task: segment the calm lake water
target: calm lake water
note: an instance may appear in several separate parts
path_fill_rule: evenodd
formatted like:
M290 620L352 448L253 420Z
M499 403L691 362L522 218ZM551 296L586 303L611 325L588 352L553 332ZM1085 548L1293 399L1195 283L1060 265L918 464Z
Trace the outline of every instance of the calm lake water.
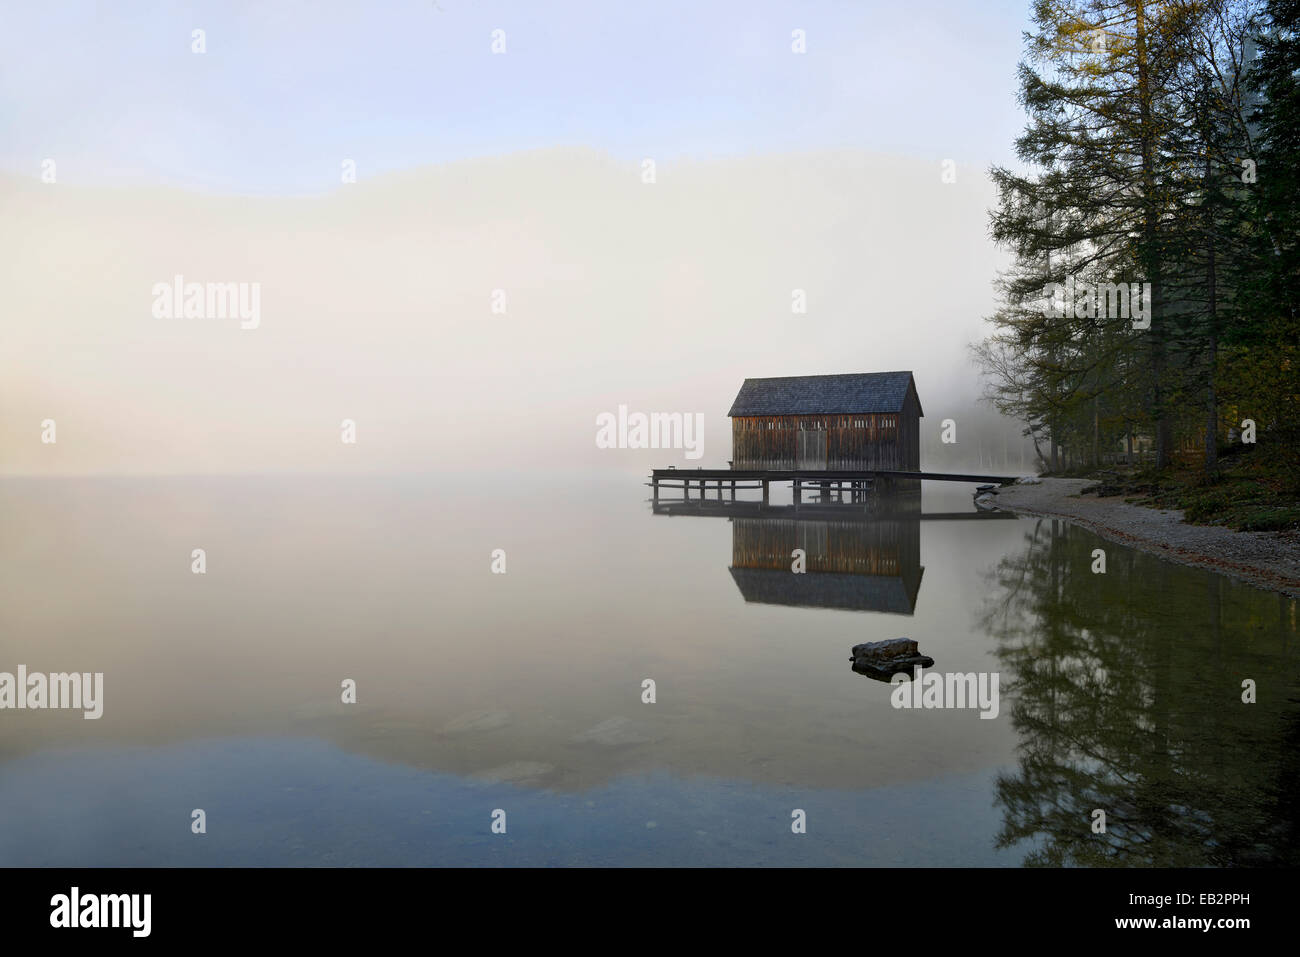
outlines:
M869 515L655 516L636 476L586 482L531 478L495 489L434 477L3 480L0 495L0 670L104 672L104 717L85 721L79 711L0 710L0 865L1249 865L1299 862L1300 649L1295 601L1125 549L1050 520L979 518L963 485ZM851 645L903 635L916 639L938 672L998 673L999 714L983 720L977 709L895 709L890 685L852 671ZM806 549L808 573L789 572L791 547ZM207 574L191 573L192 549L206 549ZM506 550L506 574L491 573L493 549ZM192 810L206 812L206 834L191 833ZM1092 573L1094 548L1106 549L1106 574ZM1106 834L1092 833L1093 809L1106 811ZM356 681L356 704L341 702L343 680ZM1242 703L1243 680L1255 681L1257 703ZM642 703L644 679L655 681L655 703ZM491 832L496 810L505 811L506 834ZM795 809L806 815L806 833L792 833Z

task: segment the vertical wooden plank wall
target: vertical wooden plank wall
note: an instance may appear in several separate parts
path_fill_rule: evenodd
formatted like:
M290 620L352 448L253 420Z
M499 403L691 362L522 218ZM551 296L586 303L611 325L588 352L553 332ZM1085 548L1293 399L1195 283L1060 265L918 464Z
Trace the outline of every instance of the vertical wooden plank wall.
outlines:
M827 469L858 469L919 470L919 408L910 393L901 413L840 415L734 417L732 467L738 469L794 470L800 466L800 432L824 432ZM805 434L805 456L816 450L820 440Z

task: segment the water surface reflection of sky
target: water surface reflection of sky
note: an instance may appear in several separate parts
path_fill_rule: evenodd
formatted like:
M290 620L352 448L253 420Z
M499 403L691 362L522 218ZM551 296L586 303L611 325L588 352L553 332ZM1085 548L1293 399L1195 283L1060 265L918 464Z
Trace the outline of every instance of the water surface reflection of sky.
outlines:
M1159 860L1269 859L1293 841L1294 822L1274 797L1295 767L1283 747L1242 749L1247 738L1277 739L1295 721L1297 672L1293 603L1112 546L1108 576L1086 574L1095 538L1031 520L952 520L907 513L866 523L654 516L635 481L538 482L524 489L490 489L444 477L337 479L8 480L0 489L0 669L104 671L104 718L52 712L0 713L0 862L19 864L1020 864L1035 847L1064 864L1125 851L1088 844L1086 805L1102 799L1116 810L1115 844L1141 837L1174 805L1212 816L1219 801L1243 802L1262 848L1227 850L1193 827L1163 835ZM1002 673L1003 703L996 721L972 711L900 711L889 705L890 688L851 671L851 645L903 635L915 638L941 671ZM792 593L774 563L793 535L809 551L809 572ZM1238 670L1258 674L1269 699L1245 713L1230 690ZM927 493L922 513L970 511L969 494ZM190 574L192 548L206 548L208 574ZM207 811L208 834L190 834L191 809ZM339 702L342 679L357 681L357 704ZM507 834L490 833L493 809L507 810ZM791 834L792 809L807 811L807 834ZM490 573L494 548L507 550L507 574ZM656 681L657 703L641 703L643 679ZM1059 820L1042 808L1080 805ZM1053 781L1071 781L1069 795L1050 793ZM1176 717L1195 705L1200 723ZM1073 815L1085 817L1076 847Z

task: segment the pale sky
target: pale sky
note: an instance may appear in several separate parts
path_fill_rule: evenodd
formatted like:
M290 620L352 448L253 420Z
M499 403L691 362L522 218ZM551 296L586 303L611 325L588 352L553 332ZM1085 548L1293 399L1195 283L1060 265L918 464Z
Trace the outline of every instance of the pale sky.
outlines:
M61 181L71 184L166 184L221 192L314 193L335 187L341 157L356 159L361 175L550 146L585 146L626 159L708 157L849 148L935 160L948 157L977 169L1011 159L1010 144L1022 121L1015 99L1014 73L1029 0L954 0L775 2L768 0L694 0L539 2L264 0L256 2L60 2L7 4L0 49L0 171L36 176L43 158L57 159ZM205 30L206 54L191 53L191 31ZM807 53L790 52L795 29L805 30ZM492 31L505 33L506 54L491 53Z
M653 465L723 466L731 449L726 412L744 377L914 369L929 429L948 417L973 417L980 388L966 348L986 334L996 272L1006 257L988 241L989 164L1008 161L1021 118L1013 79L1027 4L1015 3L435 3L33 4L13 7L0 38L0 370L0 474L34 474L448 469L521 464L637 471ZM596 418L619 409L705 416L704 456L595 448ZM247 331L232 321L157 317L151 290L180 274L187 282L260 284L261 324ZM357 421L357 445L340 445L342 419ZM57 421L58 443L40 443L45 419ZM355 160L358 181L341 184L342 161ZM505 315L489 311L495 289L509 297ZM792 53L792 30L805 30L807 54ZM190 52L194 28L205 29L206 53ZM505 30L506 53L492 54L493 30ZM792 313L793 291L806 294L807 313ZM644 182L644 159L657 162L657 181ZM955 162L956 182L940 178L946 159Z

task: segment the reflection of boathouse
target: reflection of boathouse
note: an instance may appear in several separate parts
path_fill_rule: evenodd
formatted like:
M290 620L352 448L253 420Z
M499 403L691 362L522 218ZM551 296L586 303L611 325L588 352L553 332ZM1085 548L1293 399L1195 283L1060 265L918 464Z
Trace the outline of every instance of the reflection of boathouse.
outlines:
M733 517L733 553L731 573L746 602L913 615L923 571L920 561L920 510L882 513L868 520ZM806 573L792 572L793 550L802 548L806 555Z

